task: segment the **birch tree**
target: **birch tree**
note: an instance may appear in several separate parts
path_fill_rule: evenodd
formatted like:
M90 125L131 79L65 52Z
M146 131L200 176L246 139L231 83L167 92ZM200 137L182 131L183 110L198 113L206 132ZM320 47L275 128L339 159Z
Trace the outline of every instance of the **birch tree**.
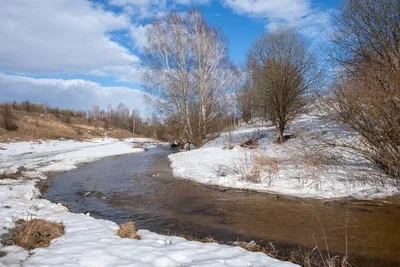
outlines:
M170 13L153 21L146 31L148 42L142 54L144 72L142 83L154 97L152 101L158 111L175 124L172 128L176 129L176 138L181 141L194 141L201 142L211 128L212 124L220 114L219 109L222 97L232 84L234 68L229 62L226 40L219 30L208 26L202 14L197 9L184 13Z
M193 72L195 84L195 92L198 98L198 136L204 139L207 132L207 126L218 116L219 102L225 93L227 93L225 89L230 88L234 86L234 74L237 71L229 61L226 37L218 29L208 26L202 14L196 10L189 12L188 16L189 24L189 31L192 38L192 46L195 62L195 66Z
M145 70L142 79L144 86L155 96L152 100L159 112L163 113L164 116L176 116L177 119L179 132L177 138L181 140L193 134L191 128L189 106L189 74L193 64L192 54L190 50L188 33L185 29L184 20L179 14L172 13L160 18L154 20L147 30L148 43L142 54L142 60Z

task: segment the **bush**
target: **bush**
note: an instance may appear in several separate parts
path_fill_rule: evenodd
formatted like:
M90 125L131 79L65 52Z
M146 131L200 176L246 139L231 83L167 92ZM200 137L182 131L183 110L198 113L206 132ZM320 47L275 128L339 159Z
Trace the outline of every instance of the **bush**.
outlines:
M397 0L353 0L345 2L339 13L333 18L333 27L334 31L330 38L333 45L330 55L336 63L337 75L339 79L333 91L333 97L327 101L329 117L345 127L347 131L353 132L358 142L348 142L345 146L352 148L390 174L400 179L400 118L399 114L400 106L400 56L399 51L400 37L399 33L400 17L400 6Z
M16 228L12 235L12 240L14 244L24 248L24 249L31 250L36 248L40 248L49 247L51 240L52 240L61 236L64 234L64 225L61 223L52 222L41 219L34 219L28 221L22 220L18 220Z
M3 124L4 128L9 131L15 131L18 129L18 125L16 123L15 119L13 115L11 106L9 105L5 105L4 109L2 110Z
M69 115L62 115L60 118L62 122L67 124L71 124L71 116Z

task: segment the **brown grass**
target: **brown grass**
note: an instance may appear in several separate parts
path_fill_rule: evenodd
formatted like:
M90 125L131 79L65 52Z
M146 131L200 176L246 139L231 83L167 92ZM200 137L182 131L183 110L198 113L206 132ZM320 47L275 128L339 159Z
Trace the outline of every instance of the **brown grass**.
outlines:
M120 228L117 233L121 238L139 239L141 238L139 234L137 234L137 230L134 222L130 221L131 222L127 222L120 225L119 224Z
M128 131L124 130L112 130L114 131L110 131L107 135L112 138L119 139L124 139L129 138L138 137L138 135L134 135L134 134Z
M13 173L1 173L0 176L0 180L5 179L17 179L24 178L23 174L21 173L27 170L26 169L26 168L22 166L18 168L17 172Z
M260 153L253 153L253 167L250 174L246 179L254 183L259 183L265 180L270 184L272 181L272 176L277 174L279 170L278 166L278 162L274 159ZM263 177L262 174L266 175L266 177Z
M63 138L65 139L80 140L102 137L107 133L109 137L120 139L134 137L134 135L128 131L122 130L105 129L104 121L96 121L88 122L88 120L84 118L79 118L71 117L68 121L58 118L51 114L46 114L28 113L14 110L13 115L18 126L18 130L10 132L0 126L0 142L7 142L11 140L20 141L34 141L42 139L47 140L51 140Z
M218 241L214 239L215 238L211 236L203 237L197 237L189 235L183 234L178 234L178 236L184 238L189 241L195 241L203 243L219 243Z
M261 252L269 256L283 261L287 261L293 263L298 264L304 267L348 267L352 266L347 262L348 258L345 256L335 256L331 258L327 255L325 256L321 254L317 253L313 250L305 250L300 248L296 248L286 252L282 252L276 249L271 242L266 246L262 246L255 244L248 243L242 242L244 243L239 243L239 246L248 251L255 252Z
M64 234L64 225L61 223L52 222L41 219L34 219L29 221L21 220L16 221L16 227L12 234L12 240L15 245L22 247L27 250L31 250L36 248L40 248L49 247L51 240L52 240L61 236Z

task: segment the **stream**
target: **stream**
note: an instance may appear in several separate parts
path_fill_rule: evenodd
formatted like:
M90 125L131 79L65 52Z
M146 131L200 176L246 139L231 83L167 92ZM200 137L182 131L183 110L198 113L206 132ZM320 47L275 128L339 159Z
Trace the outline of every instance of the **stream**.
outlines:
M166 235L188 235L198 237L213 237L220 242L237 241L255 241L260 244L267 244L271 241L278 250L288 250L298 247L314 249L316 242L321 249L326 250L325 239L331 255L349 253L351 262L359 266L400 266L400 197L394 197L372 201L359 201L350 199L332 200L321 200L303 199L246 191L207 186L184 180L174 178L169 165L168 155L175 152L168 147L150 148L147 152L117 156L82 165L72 171L52 176L41 184L42 197L54 202L66 204L71 211L77 213L88 212L94 217L121 223L131 220L136 222L139 229L145 229Z

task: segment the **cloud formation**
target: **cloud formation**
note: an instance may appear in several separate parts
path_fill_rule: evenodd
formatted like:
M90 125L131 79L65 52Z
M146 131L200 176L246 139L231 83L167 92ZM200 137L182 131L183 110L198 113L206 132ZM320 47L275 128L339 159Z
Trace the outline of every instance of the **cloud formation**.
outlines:
M329 23L330 15L330 10L326 11L320 11L319 9L312 6L311 0L230 0L221 0L225 6L230 8L238 14L265 19L267 22L267 29L271 29L280 24L288 24L297 27L304 34L313 37L315 37L325 30Z
M21 101L28 100L32 102L46 104L63 108L81 109L92 108L93 105L98 105L102 108L106 108L110 102L115 108L122 101L129 109L138 109L144 114L147 110L142 97L147 94L141 91L125 87L110 87L102 86L98 83L77 79L68 80L60 79L44 79L25 77L0 73L0 93L3 101Z
M110 37L111 32L124 29L128 29L130 25L128 17L122 14L118 15L104 10L85 0L46 0L34 1L15 0L1 2L0 19L2 25L0 32L2 39L0 43L0 71L7 72L37 74L66 73L84 73L93 69L109 66L122 66L139 62L138 57L129 52L127 48L113 41Z
M24 76L36 77L61 74L103 77L116 82L140 83L141 70L139 57L135 53L140 52L147 42L145 32L149 19L172 9L206 4L217 1L238 14L265 20L269 30L279 23L291 24L298 27L302 33L312 36L318 36L325 28L329 20L329 11L322 11L312 5L311 0L147 0L108 0L97 3L87 0L10 0L1 2L0 15L0 35L2 36L0 44L0 100L30 100L36 102L42 102L63 107L78 108L89 108L95 104L106 106L110 102L115 105L122 101L132 108L142 106L142 92L124 87L106 87L96 83L79 79L70 80L29 78ZM13 73L21 76L1 74L3 73Z

